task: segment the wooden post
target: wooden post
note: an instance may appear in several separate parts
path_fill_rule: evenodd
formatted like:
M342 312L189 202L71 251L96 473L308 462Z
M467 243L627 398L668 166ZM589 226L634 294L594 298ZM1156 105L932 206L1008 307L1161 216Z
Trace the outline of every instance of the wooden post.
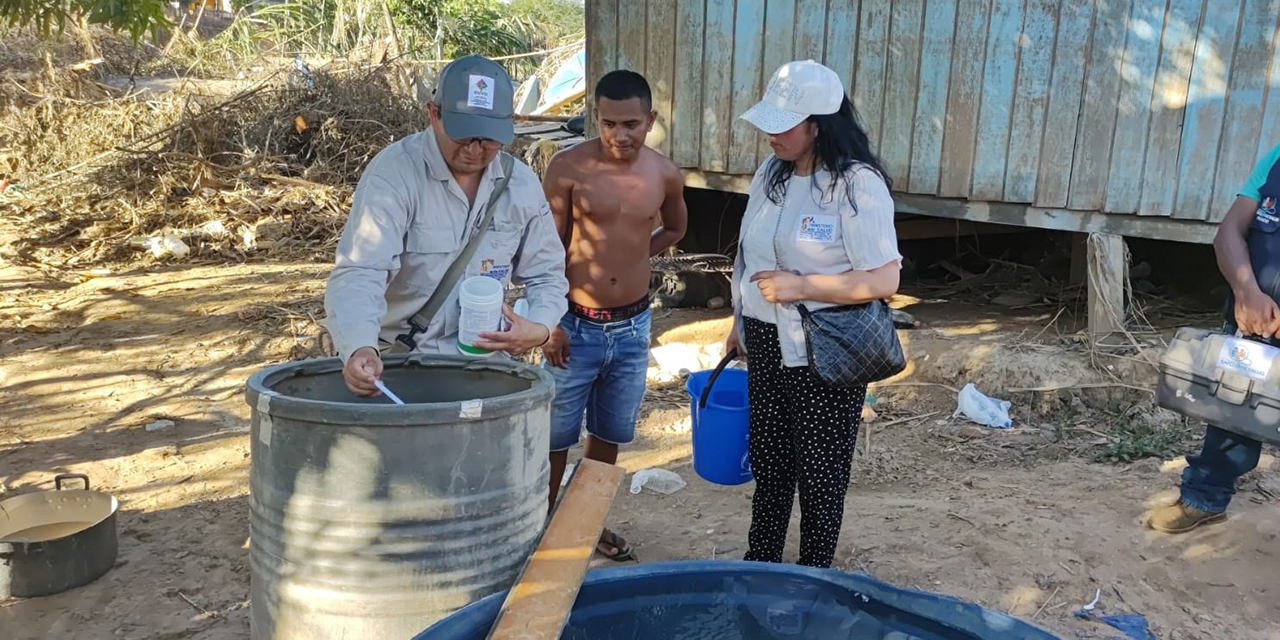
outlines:
M1070 264L1069 285L1087 285L1088 279L1088 234L1080 233L1070 233Z
M1126 318L1125 298L1127 271L1128 266L1124 239L1120 236L1107 234L1091 233L1088 238L1087 256L1088 260L1088 325L1091 336L1096 340L1123 329Z

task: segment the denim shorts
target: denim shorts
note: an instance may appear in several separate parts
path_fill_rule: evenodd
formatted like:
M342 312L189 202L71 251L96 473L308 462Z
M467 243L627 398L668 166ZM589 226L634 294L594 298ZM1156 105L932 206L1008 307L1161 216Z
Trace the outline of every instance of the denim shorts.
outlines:
M569 360L565 368L544 364L555 380L555 396L551 413L551 451L564 451L577 444L584 422L588 432L597 439L614 444L626 444L634 439L635 426L646 387L651 327L651 311L646 311L626 321L599 324L566 314L560 324L569 339Z

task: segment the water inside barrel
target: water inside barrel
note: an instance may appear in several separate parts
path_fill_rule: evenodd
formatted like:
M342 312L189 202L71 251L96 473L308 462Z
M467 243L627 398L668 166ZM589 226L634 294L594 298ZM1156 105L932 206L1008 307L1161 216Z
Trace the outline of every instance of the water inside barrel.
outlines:
M532 380L508 373L491 370L467 370L461 367L430 367L407 365L399 367L390 367L383 372L382 380L396 395L409 404L458 402L470 400L495 398L529 390L533 384ZM311 375L302 375L286 378L273 385L272 389L282 395L320 401L365 404L387 404L392 401L384 397L362 398L354 395L347 388L340 371Z

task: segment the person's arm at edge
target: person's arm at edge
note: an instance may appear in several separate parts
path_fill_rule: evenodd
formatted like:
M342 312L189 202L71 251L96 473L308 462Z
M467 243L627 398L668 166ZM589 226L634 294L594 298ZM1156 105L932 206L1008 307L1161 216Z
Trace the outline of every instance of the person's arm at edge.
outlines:
M335 253L335 262L327 281L325 299L327 324L339 354L345 362L356 350L365 347L376 348L383 318L387 310L385 295L391 272L398 269L408 217L407 206L402 193L392 182L376 174L367 172L356 191L351 211Z
M1262 197L1260 191L1272 167L1280 156L1280 145L1276 145L1254 169L1219 225L1213 244L1218 267L1233 292L1235 322L1242 334L1266 337L1280 334L1280 310L1273 299L1262 291L1257 281L1249 253L1247 240L1251 225Z
M666 158L660 156L663 170L664 200L660 208L661 226L653 231L650 241L650 256L656 256L679 243L683 238L687 229L687 206L684 199L684 183L683 176L673 162Z
M513 271L513 283L526 286L526 295L529 305L527 320L543 325L549 340L551 330L558 325L568 308L567 298L569 287L565 274L566 259L563 237L560 233L550 204L544 199L539 205L536 212L527 224Z

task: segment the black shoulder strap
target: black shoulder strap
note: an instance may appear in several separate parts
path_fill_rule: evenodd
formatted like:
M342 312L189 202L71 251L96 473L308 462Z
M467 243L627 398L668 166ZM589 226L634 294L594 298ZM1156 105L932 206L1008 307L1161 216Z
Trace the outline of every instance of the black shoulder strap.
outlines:
M455 287L477 249L493 219L497 202L506 190L513 173L515 161L514 157L504 152L500 156L500 164L504 174L494 187L487 202L483 219L479 227L461 252L450 265L423 307L409 319L410 332L397 336L396 351L406 347L410 350L416 349L416 336L426 330Z

